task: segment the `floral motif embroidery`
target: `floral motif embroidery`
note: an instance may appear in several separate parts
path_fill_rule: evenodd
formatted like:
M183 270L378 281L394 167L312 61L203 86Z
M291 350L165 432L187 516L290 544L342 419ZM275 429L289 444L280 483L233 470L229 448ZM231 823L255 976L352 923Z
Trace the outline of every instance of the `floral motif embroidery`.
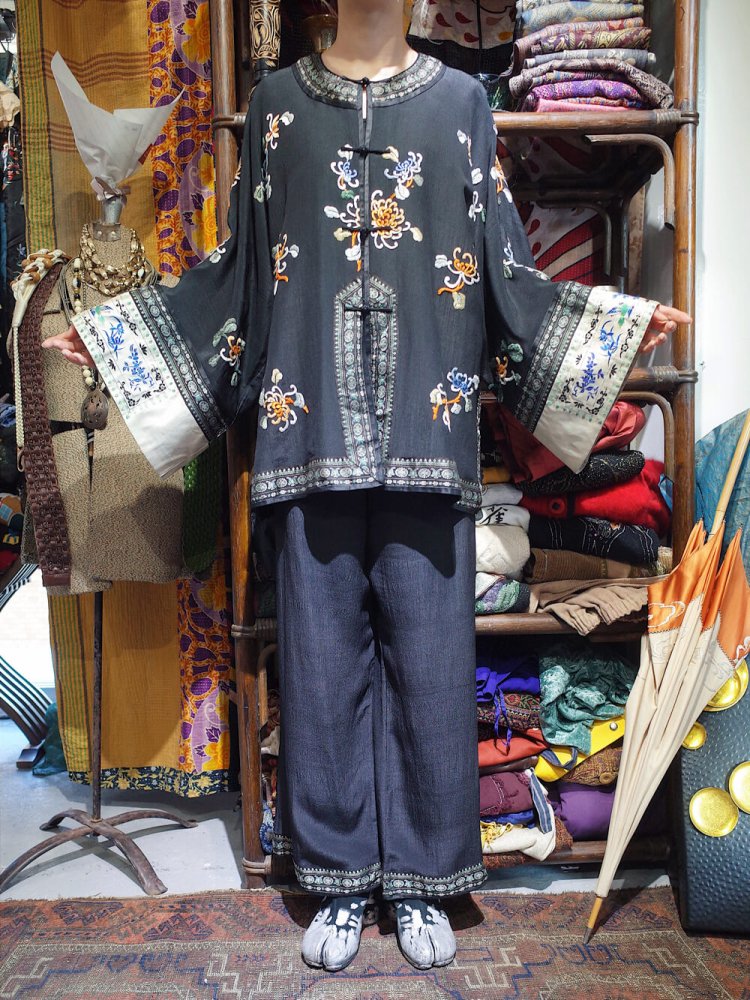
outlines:
M269 150L277 150L281 124L288 125L294 120L294 115L290 110L276 115L269 113L266 117L268 127L263 140L263 159L261 169L261 179L254 192L255 199L261 202L270 199L272 191L271 178L269 167Z
M210 254L208 259L212 263L219 263L222 257L226 252L228 240L220 245Z
M287 234L283 234L278 243L272 248L272 252L274 260L274 276L275 280L274 289L274 296L276 293L280 282L288 282L289 278L285 273L287 266L285 259L288 257L296 258L299 253L299 249L298 245L294 244L289 245L287 241Z
M292 384L286 391L279 386L284 376L279 369L274 369L272 375L273 388L264 392L260 400L260 406L266 410L260 420L260 426L265 429L268 425L269 421L282 432L297 422L297 413L295 407L302 409L305 413L309 412L302 393L298 391L296 385Z
M516 268L525 270L539 278L546 281L550 280L549 276L542 271L532 267L518 263L515 258L510 238L508 238L504 250L503 272L506 279L513 279L513 273L512 268Z
M479 201L479 193L475 190L473 193L472 203L469 207L468 212L469 217L474 221L477 217L481 217L483 222L485 218L485 212L483 204Z
M614 317L610 320L606 320L602 325L599 337L603 352L610 362L620 346L625 325L630 322L633 311L632 305L626 302L617 302L614 306L607 310L607 316Z
M354 197L351 190L360 186L358 172L352 162L353 152L348 149L341 149L337 151L342 158L341 160L331 162L330 166L332 170L337 177L337 184L342 193L342 197L346 198L350 198Z
M471 137L459 129L457 132L457 137L460 143L466 145L469 164L471 171L471 176L472 184L476 185L482 182L483 176L481 169L473 165L471 153L472 143Z
M385 197L382 190L372 191L371 202L371 224L373 231L373 242L377 248L394 249L405 232L410 232L414 240L418 242L422 240L421 230L414 226L406 219L404 210L395 200L399 197L395 193Z
M463 411L468 412L473 409L473 402L471 398L479 384L479 376L462 373L455 367L446 374L451 390L454 394L450 399L441 382L430 392L430 401L433 407L433 421L437 419L438 411L443 408L442 422L451 430L451 413L461 413L463 401Z
M109 347L117 358L118 352L125 342L125 331L123 323L117 316L110 312L107 312L104 327L105 336Z
M584 395L591 399L595 394L598 382L604 379L604 370L597 364L595 355L592 351L588 355L579 376L574 382L572 386L571 393L574 398Z
M393 194L386 195L382 189L372 191L370 198L370 229L375 247L379 249L395 249L404 233L409 232L417 243L423 239L422 231L406 219L405 210L397 203L409 197L411 187L424 183L421 174L422 155L410 151L406 159L400 160L399 151L391 146L381 155L386 159L394 161L396 165L393 170L384 172L387 178L397 182ZM362 249L361 245L362 211L359 194L353 192L360 186L358 173L351 163L354 150L343 146L338 152L341 159L331 162L331 168L337 179L337 185L346 204L341 210L335 205L324 206L324 213L329 218L337 220L343 224L332 233L338 241L350 240L344 256L349 260L357 263L357 271L361 269Z
M523 351L519 343L502 341L500 345L500 356L495 356L493 367L494 380L491 386L499 401L503 402L504 392L503 387L510 384L518 384L521 380L520 373L510 370L510 362L520 363L523 359Z
M131 385L152 387L154 383L153 376L143 366L143 362L135 344L131 344L129 352L129 360L122 364L122 370L128 374L130 379Z
M240 359L246 345L242 338L235 336L238 326L236 319L230 317L224 324L220 330L215 333L211 344L215 349L224 338L226 345L208 360L208 364L214 367L221 361L225 362L233 370L230 381L230 386L235 386L238 382L241 374Z
M494 164L490 171L490 176L495 180L496 186L496 194L499 196L502 192L508 202L512 203L513 199L510 189L498 156L496 154Z
M410 150L404 161L398 161L398 150L390 146L388 151L383 158L396 160L396 166L391 170L384 171L384 176L397 182L394 193L398 201L408 198L412 185L422 186L423 181L421 174L422 154L416 154Z
M454 309L463 309L465 305L465 295L462 290L466 286L475 284L480 280L477 257L469 251L462 251L460 247L455 247L450 258L442 254L438 254L435 259L435 268L447 268L449 273L443 278L444 285L438 289L437 295L447 292L452 295Z

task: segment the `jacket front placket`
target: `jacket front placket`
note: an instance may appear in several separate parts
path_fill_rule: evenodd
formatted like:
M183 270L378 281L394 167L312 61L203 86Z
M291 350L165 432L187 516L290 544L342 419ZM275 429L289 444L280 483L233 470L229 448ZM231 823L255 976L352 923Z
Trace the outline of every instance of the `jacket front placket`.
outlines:
M371 140L374 102L371 97L370 80L365 77L358 81L358 146L343 148L358 159L362 181L360 210L357 223L352 230L359 242L358 278L339 293L343 317L343 342L336 347L343 348L344 377L348 393L341 401L345 435L350 452L359 470L384 483L390 418L390 401L395 363L395 295L391 289L371 273L371 238L373 234L388 227L373 225L371 202L371 156L384 154L388 151L371 148Z

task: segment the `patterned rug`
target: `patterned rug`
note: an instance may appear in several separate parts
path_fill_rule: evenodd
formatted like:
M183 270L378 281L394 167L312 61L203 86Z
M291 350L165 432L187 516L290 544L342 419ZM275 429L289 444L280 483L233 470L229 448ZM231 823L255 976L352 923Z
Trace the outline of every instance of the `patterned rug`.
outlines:
M365 929L359 957L343 972L332 976L306 967L298 956L301 934L316 908L314 899L269 890L256 893L227 892L156 899L31 901L0 902L0 997L54 1000L127 1000L174 997L183 1000L357 1000L397 1000L533 998L537 1000L737 1000L750 998L750 940L688 936L681 930L670 889L649 889L615 893L606 911L604 924L588 946L582 945L582 932L591 901L589 894L527 895L479 893L450 907L458 942L457 960L449 967L418 973L399 953L392 927L384 921Z

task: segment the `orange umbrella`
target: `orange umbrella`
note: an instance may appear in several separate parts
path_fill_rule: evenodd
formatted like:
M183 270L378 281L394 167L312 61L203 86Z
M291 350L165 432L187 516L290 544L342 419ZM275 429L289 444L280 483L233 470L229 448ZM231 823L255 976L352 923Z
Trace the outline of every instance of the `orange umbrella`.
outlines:
M640 668L625 710L625 738L607 845L596 889L596 896L583 941L590 940L603 899L608 895L621 858L659 784L700 712L729 677L750 648L750 593L740 554L739 531L732 541L719 568L723 528L723 517L750 435L750 412L725 482L711 536L706 540L702 522L693 527L679 566L663 580L648 587L648 633L642 640Z

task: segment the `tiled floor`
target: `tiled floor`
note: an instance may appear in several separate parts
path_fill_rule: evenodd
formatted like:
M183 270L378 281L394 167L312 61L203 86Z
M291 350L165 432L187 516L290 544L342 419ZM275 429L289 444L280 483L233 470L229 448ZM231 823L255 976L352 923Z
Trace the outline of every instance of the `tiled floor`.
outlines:
M101 797L103 816L139 807L163 808L200 821L194 829L183 829L159 820L142 820L126 826L172 894L242 887L242 836L237 794L226 793L199 799L184 799L168 794L106 790ZM65 773L42 778L16 768L15 761L26 740L10 720L0 720L0 866L4 866L49 835L39 831L39 825L66 808L89 808L89 788L72 783ZM15 877L0 899L129 896L138 896L142 892L118 850L109 843L88 840L69 843L40 858ZM53 679L47 623L46 598L38 572L11 600L0 614L0 654L39 686L52 687ZM568 871L553 868L527 866L494 873L488 887L523 893L542 891L593 891L596 870ZM629 870L617 885L666 885L666 875L658 870Z

